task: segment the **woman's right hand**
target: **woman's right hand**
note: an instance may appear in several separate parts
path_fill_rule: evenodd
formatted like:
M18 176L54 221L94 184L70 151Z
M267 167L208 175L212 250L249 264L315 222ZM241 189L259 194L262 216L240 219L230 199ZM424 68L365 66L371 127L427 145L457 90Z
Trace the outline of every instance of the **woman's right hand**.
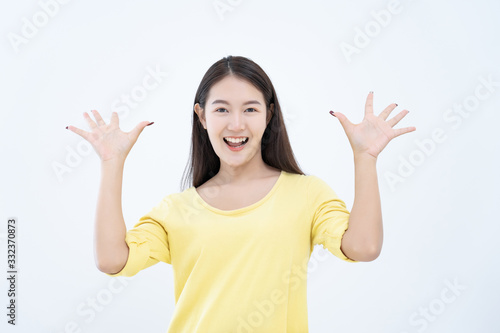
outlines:
M137 140L139 135L145 127L154 123L152 122L144 121L139 123L133 130L127 133L120 130L119 125L119 121L117 112L113 112L111 118L110 123L106 124L100 115L96 110L91 110L97 122L97 125L86 112L83 113L84 117L87 121L92 131L90 132L85 131L70 125L66 128L79 135L90 143L100 158L102 162L114 159L121 161L125 161L126 157Z

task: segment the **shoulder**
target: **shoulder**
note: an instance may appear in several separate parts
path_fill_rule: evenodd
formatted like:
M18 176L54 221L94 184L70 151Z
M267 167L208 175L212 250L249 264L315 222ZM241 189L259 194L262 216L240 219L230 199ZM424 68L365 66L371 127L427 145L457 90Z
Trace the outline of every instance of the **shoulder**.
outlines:
M307 174L295 174L286 172L285 174L284 180L281 186L283 186L282 192L287 196L290 202L302 202L307 207L308 207L314 211L324 203L329 202L333 200L337 200L338 197L336 193L328 183L323 179L315 175Z
M302 174L291 173L284 171L283 170L284 179L285 177L285 182L291 185L292 186L299 187L303 186L306 188L310 187L311 183L314 186L320 185L325 182L320 178L314 175Z
M331 196L335 197L337 196L335 192L328 182L322 178L315 175L303 175L287 173L286 178L291 190L298 191L302 191L302 194L306 196L308 201L312 201L313 202L325 196Z
M300 197L307 202L310 202L311 198L315 193L320 192L328 185L320 178L314 175L302 174L291 173L287 172L283 172L283 180L281 185L285 193L290 196Z
M163 207L164 208L169 208L183 202L188 202L192 201L192 197L194 196L195 189L194 187L190 187L182 191L175 192L168 194L164 195L164 196L158 204L158 205Z

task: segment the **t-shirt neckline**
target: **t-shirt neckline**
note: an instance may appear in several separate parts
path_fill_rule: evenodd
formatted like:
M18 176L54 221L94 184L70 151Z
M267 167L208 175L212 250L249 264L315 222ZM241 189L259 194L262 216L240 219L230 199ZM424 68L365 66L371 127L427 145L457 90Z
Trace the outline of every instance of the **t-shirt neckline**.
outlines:
M234 215L246 212L256 208L261 205L269 199L277 189L282 181L285 173L282 169L277 180L271 189L263 198L256 202L248 206L232 210L222 210L212 206L205 201L199 194L194 186L189 189L194 192L194 195L201 205L210 210L218 214L225 215Z

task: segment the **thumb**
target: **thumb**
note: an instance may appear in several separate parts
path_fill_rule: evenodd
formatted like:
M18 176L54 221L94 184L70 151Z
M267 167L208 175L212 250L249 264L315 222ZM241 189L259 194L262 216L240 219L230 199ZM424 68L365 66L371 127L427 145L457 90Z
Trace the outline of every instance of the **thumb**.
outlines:
M350 127L354 125L349 121L345 115L339 112L336 112L332 113L331 111L331 114L338 118L341 125L346 133L347 133Z
M136 141L138 137L142 132L145 127L153 124L155 122L144 121L142 122L140 122L129 134L134 142Z

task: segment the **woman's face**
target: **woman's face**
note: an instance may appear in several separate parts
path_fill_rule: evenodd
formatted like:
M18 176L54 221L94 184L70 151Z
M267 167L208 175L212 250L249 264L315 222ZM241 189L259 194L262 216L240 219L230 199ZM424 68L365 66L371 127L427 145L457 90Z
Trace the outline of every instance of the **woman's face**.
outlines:
M195 104L195 110L208 133L213 149L220 159L222 167L239 167L251 162L262 163L261 148L261 140L267 125L265 100L262 93L248 81L229 75L212 86L209 91L205 106L204 120L199 104ZM227 142L227 138L239 139L246 138L243 142L232 143L232 145L241 145L233 149Z

